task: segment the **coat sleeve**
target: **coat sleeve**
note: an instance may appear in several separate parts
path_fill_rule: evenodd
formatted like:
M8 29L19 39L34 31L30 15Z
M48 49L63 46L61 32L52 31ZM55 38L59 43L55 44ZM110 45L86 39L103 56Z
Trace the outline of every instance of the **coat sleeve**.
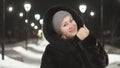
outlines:
M93 68L95 67L96 68L103 68L107 66L108 64L108 56L105 50L104 51L104 47L99 43L101 42L96 42L96 39L91 33L85 40L81 41L81 40L77 38L77 36L74 38L75 42L73 43L77 43L77 41L80 46L80 48L82 48L85 53L86 51L86 54L88 57L91 64Z
M55 67L52 60L51 53L49 46L49 44L46 48L46 49L42 57L41 67L39 68L55 68Z
M87 50L87 54L91 54L88 56L91 57L91 61L94 63L91 65L96 66L95 64L97 64L99 66L99 65L103 67L103 68L107 66L108 64L108 56L104 48L105 47L101 45L100 42L96 42L96 39L91 33L86 39L82 41L83 47L84 45L86 52ZM99 68L100 67L98 67L98 68Z

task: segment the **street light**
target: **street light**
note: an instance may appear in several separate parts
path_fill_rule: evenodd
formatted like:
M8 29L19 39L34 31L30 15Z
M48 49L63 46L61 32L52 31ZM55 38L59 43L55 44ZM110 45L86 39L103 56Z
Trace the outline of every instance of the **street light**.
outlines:
M81 13L85 13L87 9L87 5L83 4L82 3L79 7L79 9Z
M25 19L25 23L28 23L28 19Z
M25 2L24 4L24 8L27 13L26 12L26 17L27 17L29 12L31 8L31 4L29 2Z
M41 25L41 30L43 30L43 19L40 19L39 22Z
M20 12L19 15L21 17L23 17L24 13L23 15L23 12Z
M87 5L85 4L81 4L80 6L79 4L79 9L82 14L81 14L83 18L84 22L86 22L86 20L84 20L84 15L87 9Z
M40 19L39 21L42 26L43 24L43 19Z
M26 19L25 20L26 22L25 23L28 23L28 20L27 17L28 17L28 14L31 8L31 4L29 2L26 2L24 3L24 8L27 13L26 13ZM26 49L27 49L27 44L28 44L28 36L30 36L28 35L29 33L28 33L28 29L29 29L27 24L26 24L27 25L26 30L27 31L27 38L26 38ZM27 21L26 21L27 20Z
M35 24L34 29L36 29L37 31L38 28L37 24L36 26Z
M24 8L26 12L29 12L31 8L31 4L29 2L25 2L24 4Z
M31 24L31 27L34 27L35 25L33 21Z
M40 19L40 14L35 14L34 16L37 21Z
M13 11L13 7L11 6L9 6L8 9L9 12L12 12Z
M37 35L38 36L41 38L42 38L42 31L43 30L39 29Z
M35 14L34 17L36 21L37 19L37 22L38 26L34 26L34 29L39 29L37 28L42 26L41 25L39 22L40 18L40 14ZM36 44L38 44L38 37L36 40ZM39 27L39 25L40 25L40 26ZM39 32L38 31L38 33L39 33Z
M95 12L93 11L91 11L90 14L91 17L94 17L95 16Z
M36 21L37 19L37 23L38 27L42 27L41 26L41 24L39 22L40 18L40 14L35 14L34 17ZM40 25L40 26L39 26L39 25Z
M41 26L41 24L39 22L40 18L40 14L35 14L34 17L36 21L37 19L37 23L38 27L42 27ZM39 26L39 25L40 25L40 26Z

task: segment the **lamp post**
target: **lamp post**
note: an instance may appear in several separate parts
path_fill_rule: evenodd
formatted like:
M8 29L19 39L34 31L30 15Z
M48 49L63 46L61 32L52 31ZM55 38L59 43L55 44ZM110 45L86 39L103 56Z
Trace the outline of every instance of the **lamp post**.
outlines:
M40 19L39 22L41 25L41 31L40 29L41 33L41 39L44 40L43 28L43 19Z
M41 25L41 29L43 32L43 19L40 19L39 22Z
M2 29L3 27L2 36L2 44L1 42L2 48L1 46L2 50L2 60L4 60L4 56L5 46L5 41L4 43L5 39L5 0L3 0L3 24Z
M31 4L29 2L25 2L24 4L24 8L26 12L26 17L25 21L28 20L27 17L28 19L28 14L31 8ZM28 38L29 34L28 36L29 32L28 34L28 25L26 24L27 25L26 30L27 34L26 43L26 47L25 47L27 50ZM27 22L28 22L29 21L27 21Z
M36 14L34 15L35 20L37 20L37 23L39 26L40 14ZM36 44L38 44L38 38L36 39ZM42 26L40 25L40 26ZM38 27L40 27L38 26Z
M103 31L103 0L99 0L101 1L101 9L100 7L101 11L101 19L100 17L101 21L101 41L103 46L104 46L104 42Z
M81 4L79 7L79 9L82 14L82 16L85 23L84 16L84 15L87 9L87 5L85 4ZM84 24L84 23L83 22L83 24Z

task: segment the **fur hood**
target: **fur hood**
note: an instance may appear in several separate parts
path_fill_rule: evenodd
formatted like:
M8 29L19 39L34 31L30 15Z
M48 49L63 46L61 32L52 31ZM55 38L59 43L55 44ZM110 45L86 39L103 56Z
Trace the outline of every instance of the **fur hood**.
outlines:
M60 43L59 39L60 41L60 38L54 30L52 24L52 18L55 13L60 10L64 10L70 12L68 13L72 13L70 14L74 17L73 18L76 22L78 26L78 28L82 27L83 23L83 19L78 15L80 14L77 14L77 12L71 8L70 8L63 6L55 6L49 9L48 10L45 14L44 18L42 19L44 19L43 22L43 32L45 36L45 37L49 43L57 43L59 41Z

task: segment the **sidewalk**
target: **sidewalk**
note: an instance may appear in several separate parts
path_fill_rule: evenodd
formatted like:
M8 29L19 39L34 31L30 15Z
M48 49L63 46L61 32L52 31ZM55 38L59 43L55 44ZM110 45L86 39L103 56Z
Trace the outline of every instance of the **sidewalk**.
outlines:
M22 62L8 57L6 55L4 60L1 60L0 58L0 68L40 68L40 66L38 65L33 65ZM1 54L0 57L1 59Z
M44 51L46 46L45 45L49 44L46 42L41 41L43 42L39 44L42 44L42 46L34 43L35 44L31 44L31 41L28 45L28 49L27 51L24 47L25 45L25 41L22 42L16 43L15 44L7 45L5 47L5 57L4 58L6 59L3 60L1 59L2 57L0 53L0 68L40 68L40 66L42 55Z

